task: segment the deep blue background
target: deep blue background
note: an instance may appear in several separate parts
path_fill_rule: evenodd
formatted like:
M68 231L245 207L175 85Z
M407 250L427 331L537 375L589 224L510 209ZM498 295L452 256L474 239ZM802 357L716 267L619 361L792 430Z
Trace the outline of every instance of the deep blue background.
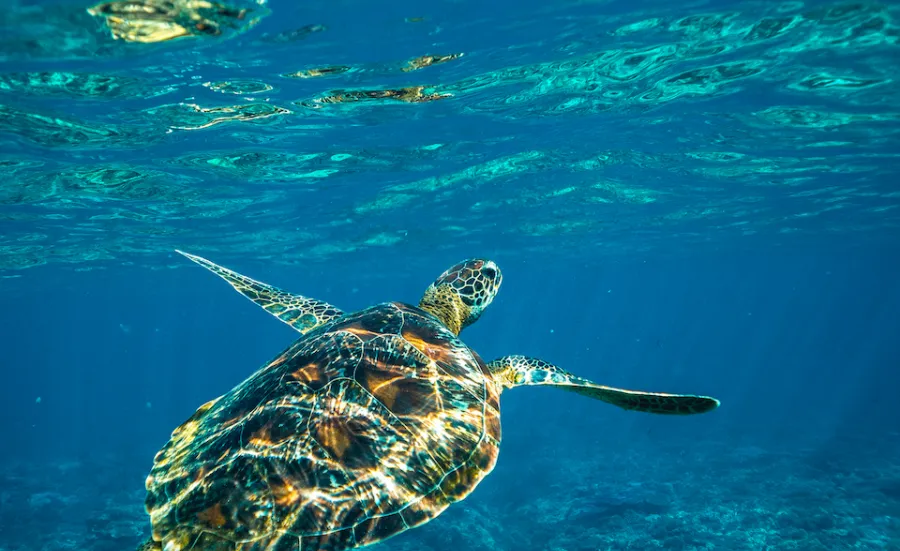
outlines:
M826 445L832 436L848 433L873 439L900 430L900 340L900 284L897 277L897 249L841 249L824 246L749 253L642 258L550 265L511 254L496 256L506 279L500 295L481 320L462 334L487 360L510 352L537 355L604 384L648 390L710 394L722 399L722 408L711 414L686 419L630 414L576 395L545 388L518 389L503 396L505 462L533 447L587 439L625 446L636 440L652 445L655 434L793 447ZM65 460L112 454L147 466L170 432L202 403L228 390L289 344L296 333L241 297L216 277L185 260L185 269L147 272L139 269L74 274L64 279L54 269L29 270L27 286L13 280L0 295L3 381L0 400L4 422L3 455L8 459ZM396 274L396 281L367 281L364 274L342 273L340 264L330 269L276 268L251 261L224 264L258 279L352 309L387 300L417 301L426 284L458 258L429 258L398 265L395 259L372 257L371 271Z

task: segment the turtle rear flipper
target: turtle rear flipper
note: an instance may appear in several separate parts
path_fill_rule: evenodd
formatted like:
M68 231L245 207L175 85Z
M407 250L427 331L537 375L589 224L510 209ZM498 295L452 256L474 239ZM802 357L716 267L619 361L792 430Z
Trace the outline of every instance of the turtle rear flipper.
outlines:
M161 551L162 549L161 543L152 539L153 538L149 538L137 547L137 551Z
M245 276L198 256L176 249L177 252L214 273L229 283L233 288L283 322L304 334L343 315L341 310L326 302L291 293Z
M604 386L574 375L554 365L538 359L515 355L502 357L489 363L488 367L505 387L525 385L549 385L603 401L624 409L659 414L672 414L681 415L705 413L717 408L720 403L717 399L705 396L644 392Z

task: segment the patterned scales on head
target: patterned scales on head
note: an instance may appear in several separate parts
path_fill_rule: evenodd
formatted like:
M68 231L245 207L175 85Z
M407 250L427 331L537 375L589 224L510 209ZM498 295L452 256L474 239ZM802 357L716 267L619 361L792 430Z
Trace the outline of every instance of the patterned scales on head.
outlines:
M496 294L503 278L494 262L470 259L449 269L427 288L417 307L393 301L350 314L324 302L283 291L193 255L181 253L227 280L236 290L302 334L294 344L228 393L200 407L194 415L174 431L170 440L157 455L146 485L152 536L141 548L148 551L338 551L376 542L433 519L450 504L466 497L495 466L500 442L499 399L502 389L525 385L551 385L629 409L664 414L691 414L714 410L719 401L709 397L632 391L599 385L546 362L523 356L504 356L487 364L459 339L459 331L477 320Z

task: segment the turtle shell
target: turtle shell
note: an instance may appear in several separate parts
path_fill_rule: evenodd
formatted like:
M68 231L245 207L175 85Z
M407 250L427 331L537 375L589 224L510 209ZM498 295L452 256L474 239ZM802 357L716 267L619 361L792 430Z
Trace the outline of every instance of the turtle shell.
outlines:
M500 437L498 385L493 381L483 360L434 317L416 307L391 302L345 316L303 336L279 356L222 397L204 405L176 430L157 456L145 486L154 539L166 550L312 551L345 549L370 544L427 522L451 504L467 496L495 464Z

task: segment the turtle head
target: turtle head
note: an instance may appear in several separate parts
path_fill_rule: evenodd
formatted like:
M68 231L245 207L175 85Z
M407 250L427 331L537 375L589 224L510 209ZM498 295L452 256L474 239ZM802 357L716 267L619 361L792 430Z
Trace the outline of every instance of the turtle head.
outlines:
M459 263L445 271L427 288L419 304L420 308L436 316L453 332L458 335L462 329L479 319L484 309L491 304L499 289L502 281L502 275L497 265L492 261L484 259L471 259Z

